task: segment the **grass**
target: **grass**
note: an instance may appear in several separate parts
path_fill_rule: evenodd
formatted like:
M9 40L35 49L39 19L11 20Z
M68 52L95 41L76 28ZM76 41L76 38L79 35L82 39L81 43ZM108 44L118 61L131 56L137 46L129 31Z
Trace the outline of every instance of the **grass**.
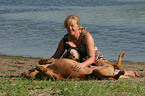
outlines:
M42 80L30 80L20 79L4 78L0 78L0 95L17 96L42 96L56 95L75 96L145 96L145 81L124 80L120 80L116 81L110 80L109 81L105 80L92 80L78 81L74 80L70 81L60 81Z

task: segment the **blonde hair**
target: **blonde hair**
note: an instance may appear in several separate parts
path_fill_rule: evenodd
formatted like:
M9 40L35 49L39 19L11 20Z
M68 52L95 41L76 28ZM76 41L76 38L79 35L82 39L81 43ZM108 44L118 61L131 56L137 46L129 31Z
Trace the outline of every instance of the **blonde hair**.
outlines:
M64 27L67 28L69 25L70 27L70 25L73 19L74 20L77 22L78 27L82 30L87 30L81 26L79 17L76 15L70 15L65 19L64 23Z

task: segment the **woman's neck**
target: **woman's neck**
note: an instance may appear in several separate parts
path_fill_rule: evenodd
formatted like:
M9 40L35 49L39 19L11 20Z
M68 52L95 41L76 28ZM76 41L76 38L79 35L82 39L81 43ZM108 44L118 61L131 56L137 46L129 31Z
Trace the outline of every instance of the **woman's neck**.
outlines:
M74 36L70 36L70 43L72 41L75 45L76 46L80 44L81 42L81 37L82 39L81 34L80 32L79 34L77 34Z
M76 41L80 39L81 35L80 31L79 33L78 31L75 35L71 36L70 37L72 41Z

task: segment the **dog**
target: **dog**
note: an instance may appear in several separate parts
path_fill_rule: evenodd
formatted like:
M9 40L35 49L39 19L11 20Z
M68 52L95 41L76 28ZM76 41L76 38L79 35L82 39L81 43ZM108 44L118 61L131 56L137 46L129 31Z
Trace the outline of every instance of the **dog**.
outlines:
M36 68L30 70L26 72L22 73L22 75L24 78L28 78L28 79L36 77L44 77L49 78L47 79L53 78L53 80L68 80L75 79L79 80L93 78L101 79L105 79L112 78L116 80L122 75L124 75L124 71L122 70L117 74L115 75L113 74L114 70L114 68L120 69L121 65L121 61L125 54L125 52L123 52L119 55L117 63L112 63L108 61L104 60L99 60L93 64L96 66L91 65L83 68L78 71L73 70L72 66L73 66L78 63L77 61L65 58L59 59L46 59L44 58L39 61L40 64L49 64L46 69L44 66L37 65Z

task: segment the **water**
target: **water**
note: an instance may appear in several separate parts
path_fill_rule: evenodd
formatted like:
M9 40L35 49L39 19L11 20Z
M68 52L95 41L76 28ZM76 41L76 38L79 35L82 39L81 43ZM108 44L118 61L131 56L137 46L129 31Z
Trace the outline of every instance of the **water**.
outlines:
M37 57L51 57L55 51L60 40L67 32L63 27L63 23L66 17L71 14L75 14L79 16L81 21L82 26L86 28L90 32L94 38L96 44L99 49L107 60L117 60L118 56L120 52L125 51L126 55L122 61L145 62L145 10L145 0L70 0L72 1L64 0L0 0L0 53L3 54L16 56Z

